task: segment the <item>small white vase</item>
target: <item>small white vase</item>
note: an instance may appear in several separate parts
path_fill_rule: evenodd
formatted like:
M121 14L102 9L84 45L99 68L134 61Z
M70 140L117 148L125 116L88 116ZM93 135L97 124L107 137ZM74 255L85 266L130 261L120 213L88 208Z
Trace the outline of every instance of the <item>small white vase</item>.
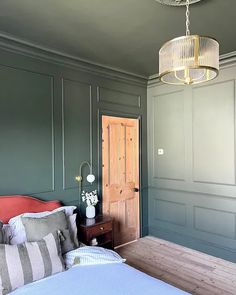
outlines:
M91 205L90 205L86 207L86 217L89 218L94 218L95 216L95 207Z

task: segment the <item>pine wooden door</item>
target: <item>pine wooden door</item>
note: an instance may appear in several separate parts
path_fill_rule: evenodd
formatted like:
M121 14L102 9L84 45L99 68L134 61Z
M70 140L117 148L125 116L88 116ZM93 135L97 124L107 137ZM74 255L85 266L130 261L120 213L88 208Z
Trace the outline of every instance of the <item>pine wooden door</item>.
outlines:
M103 198L103 213L111 215L114 219L114 245L117 246L130 242L139 238L139 120L126 118L103 116L102 119L102 176Z

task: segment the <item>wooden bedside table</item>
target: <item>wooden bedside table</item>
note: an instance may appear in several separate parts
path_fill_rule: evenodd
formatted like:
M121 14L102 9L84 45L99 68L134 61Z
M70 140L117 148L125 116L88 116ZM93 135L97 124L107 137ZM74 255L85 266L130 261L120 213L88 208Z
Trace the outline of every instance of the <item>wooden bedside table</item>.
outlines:
M96 246L99 246L110 249L113 249L114 245L113 244L113 220L112 218L108 216L99 215L93 219L85 218L78 220L77 229L78 227L78 240L87 245L91 245L91 243L92 239L96 238L98 243Z

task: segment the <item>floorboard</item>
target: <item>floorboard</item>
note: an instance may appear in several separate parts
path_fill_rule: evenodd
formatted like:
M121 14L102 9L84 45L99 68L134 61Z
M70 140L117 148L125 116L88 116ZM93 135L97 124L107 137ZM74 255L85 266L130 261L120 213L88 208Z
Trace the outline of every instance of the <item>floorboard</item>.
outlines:
M133 243L129 244L116 250L118 253L127 259L127 263L132 266L152 276L188 292L192 294L205 295L236 295L236 264L188 248L166 241L153 237L149 236L140 239Z

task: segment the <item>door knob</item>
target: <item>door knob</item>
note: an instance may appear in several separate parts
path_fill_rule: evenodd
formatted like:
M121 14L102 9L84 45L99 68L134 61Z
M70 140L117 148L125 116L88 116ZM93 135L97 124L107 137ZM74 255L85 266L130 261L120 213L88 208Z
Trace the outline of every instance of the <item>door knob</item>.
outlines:
M134 188L133 191L135 192L139 192L139 188Z

